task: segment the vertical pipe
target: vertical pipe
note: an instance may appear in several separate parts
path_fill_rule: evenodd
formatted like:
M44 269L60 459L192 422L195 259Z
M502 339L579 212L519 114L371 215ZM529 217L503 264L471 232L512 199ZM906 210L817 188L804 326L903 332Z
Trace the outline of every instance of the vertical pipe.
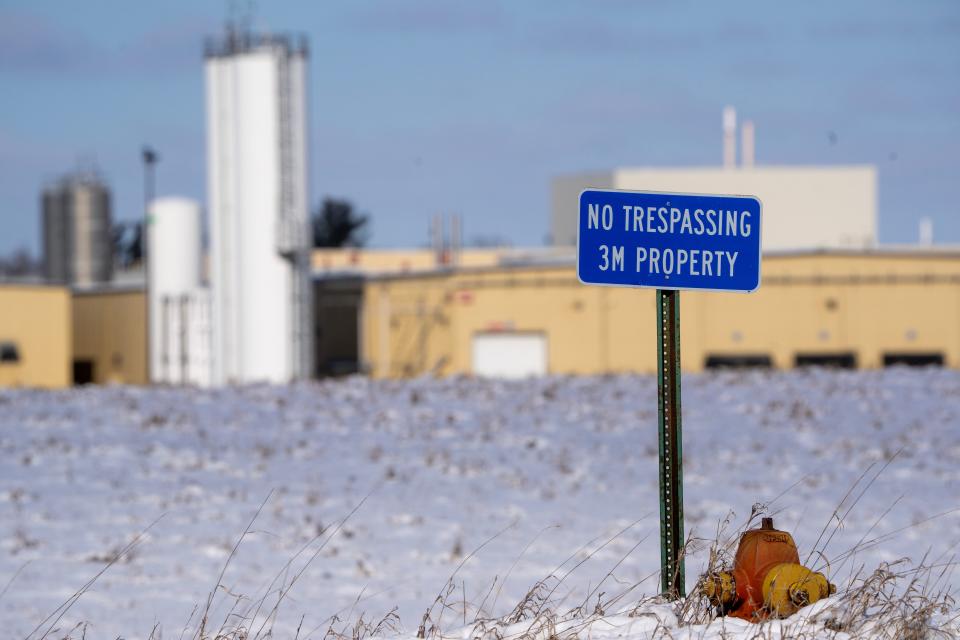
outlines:
M440 255L440 262L442 266L448 266L450 258L449 253L449 236L447 226L447 218L446 214L441 214L438 218L438 228Z
M188 374L189 368L189 356L190 350L188 324L189 319L188 310L189 299L188 294L181 294L179 297L179 312L180 336L179 340L180 352L179 374L178 383L182 385L189 384L191 381Z
M733 106L726 106L723 111L723 164L724 168L734 168L736 165L736 112Z
M755 130L753 121L747 120L743 122L741 133L742 138L741 143L741 163L744 168L752 168L755 163Z
M151 285L148 249L151 218L149 208L155 194L155 166L158 159L157 153L146 144L142 149L142 158L144 169L144 204L142 230L140 235L141 249L141 261L144 269L145 295L145 342L146 346L145 361L146 384L152 382L151 361L151 320L150 315L152 311L151 296Z
M379 334L378 345L379 350L378 367L380 371L380 377L385 378L390 377L391 361L390 345L391 321L390 294L385 285L380 290L378 309L380 330Z
M425 299L421 297L417 299L416 311L418 330L418 353L419 359L417 375L425 375L427 367L427 340L428 336Z
M451 216L450 245L450 265L455 266L459 263L461 239L461 219L458 213Z
M356 333L357 373L368 374L372 373L369 369L367 355L365 351L366 307L364 302L365 296L363 289L363 285L361 285L360 293L354 300L356 312ZM316 362L315 367L320 365Z
M439 267L442 263L442 244L440 222L440 215L435 215L431 220L429 229L431 246L434 254L434 265Z
M659 420L659 468L662 593L669 599L685 596L684 541L682 478L682 454L680 373L679 291L657 289L658 325L658 398Z
M463 232L464 228L462 215L458 214L457 219L456 251L457 254L456 261L460 265L463 247Z

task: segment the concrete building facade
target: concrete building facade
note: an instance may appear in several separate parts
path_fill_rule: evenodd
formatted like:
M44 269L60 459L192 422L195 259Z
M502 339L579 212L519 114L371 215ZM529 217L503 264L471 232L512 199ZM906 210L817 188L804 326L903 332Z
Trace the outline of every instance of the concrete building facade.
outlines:
M552 243L559 246L576 246L579 195L583 189L592 188L757 196L763 204L762 245L765 251L832 249L865 249L877 246L877 176L875 166L760 166L681 168L621 168L609 172L563 176L554 180L551 231Z

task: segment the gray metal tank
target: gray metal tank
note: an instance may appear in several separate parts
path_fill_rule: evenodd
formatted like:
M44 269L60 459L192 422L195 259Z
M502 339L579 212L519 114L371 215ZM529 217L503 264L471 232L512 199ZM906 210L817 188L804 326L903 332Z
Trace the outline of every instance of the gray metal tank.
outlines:
M42 205L44 260L44 273L49 282L85 286L111 281L113 273L113 256L111 202L109 189L95 173L86 172L67 176L43 190Z

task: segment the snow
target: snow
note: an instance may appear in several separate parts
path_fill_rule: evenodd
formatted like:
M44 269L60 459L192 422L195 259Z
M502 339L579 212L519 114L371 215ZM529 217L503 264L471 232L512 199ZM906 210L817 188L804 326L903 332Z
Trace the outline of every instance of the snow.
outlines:
M376 622L395 608L399 619L384 627L386 635L413 637L427 608L434 634L478 636L474 621L504 617L544 578L559 629L587 638L646 638L669 629L672 638L750 638L758 627L729 618L681 626L676 606L649 599L659 587L656 379L648 376L547 377L513 382L463 378L374 381L360 377L283 387L257 386L217 389L93 387L61 391L1 390L0 399L0 627L12 638L26 636L143 531L142 539L94 582L55 625L65 631L85 620L87 638L147 638L158 624L165 639L192 628L227 563L209 615L216 623L267 595L259 620L273 608L280 585L291 585L271 623L278 636L323 637L334 617ZM733 542L756 502L765 504L777 527L792 532L804 559L824 533L810 562L828 572L843 592L852 580L900 558L948 566L960 535L960 456L960 371L890 369L866 372L723 372L684 376L685 525L695 539L687 564L687 590L693 590L715 538ZM763 629L773 639L803 618L834 639L844 635L825 630L823 609L843 607L840 595ZM933 587L955 590L951 564ZM487 622L504 638L519 630L503 621ZM231 551L262 503L261 510L231 559ZM844 553L880 537L850 558ZM572 618L562 613L584 605Z

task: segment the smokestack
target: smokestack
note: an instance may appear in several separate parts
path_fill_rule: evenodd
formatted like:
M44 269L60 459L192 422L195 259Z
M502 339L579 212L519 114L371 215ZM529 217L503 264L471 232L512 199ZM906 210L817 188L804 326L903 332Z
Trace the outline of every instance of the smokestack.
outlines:
M727 105L723 111L723 164L724 168L734 168L736 165L736 111L734 107Z
M741 144L741 165L745 168L752 168L755 163L755 130L753 120L747 120L743 122L741 133L742 137Z
M933 223L932 219L928 217L925 217L920 220L919 227L919 244L922 246L933 246Z

